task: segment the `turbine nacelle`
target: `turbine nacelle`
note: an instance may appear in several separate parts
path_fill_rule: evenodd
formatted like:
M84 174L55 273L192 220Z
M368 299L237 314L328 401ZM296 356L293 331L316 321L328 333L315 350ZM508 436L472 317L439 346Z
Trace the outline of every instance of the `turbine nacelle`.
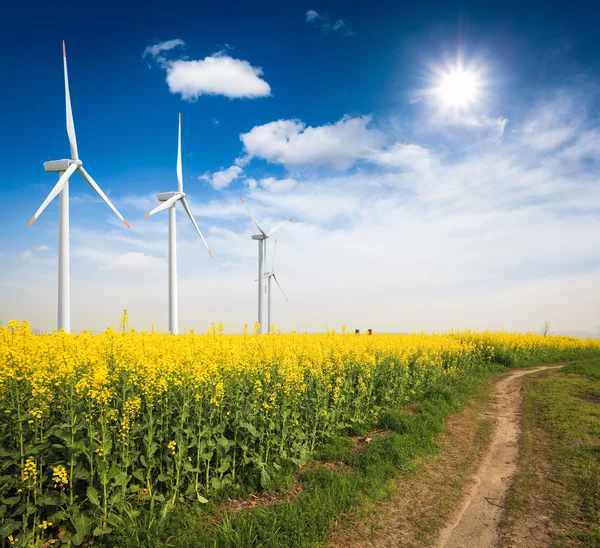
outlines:
M60 159L62 160L57 160L45 162L43 165L46 172L62 172L67 171L70 165L75 164L78 166L82 166L82 162L80 160L64 159Z
M264 240L268 238L268 236L261 234L257 234L259 235L253 235L250 237L254 240Z
M162 202L168 201L170 199L176 195L180 195L181 197L185 197L185 193L173 191L174 192L169 192L161 193L157 194L157 199Z

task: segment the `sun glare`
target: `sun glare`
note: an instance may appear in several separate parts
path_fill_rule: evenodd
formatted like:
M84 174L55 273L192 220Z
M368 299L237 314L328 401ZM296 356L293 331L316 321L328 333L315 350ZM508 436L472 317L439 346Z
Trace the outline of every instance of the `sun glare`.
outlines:
M439 97L444 104L449 107L465 107L477 99L481 85L477 75L473 71L457 69L443 75L436 90Z

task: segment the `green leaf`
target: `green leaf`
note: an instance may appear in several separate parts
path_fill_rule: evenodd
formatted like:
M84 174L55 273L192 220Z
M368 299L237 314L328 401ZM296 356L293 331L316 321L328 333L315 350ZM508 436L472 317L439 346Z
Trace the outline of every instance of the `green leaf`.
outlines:
M0 525L0 537L4 538L11 534L15 531L20 528L20 523L11 519L7 519L4 523Z
M43 496L38 499L39 504L42 505L55 506L59 506L65 501L60 499L62 498L59 493L55 491L47 491Z
M97 490L92 486L88 486L87 491L87 496L90 501L91 502L96 506L100 507L99 495L98 494Z
M223 463L217 470L218 473L223 474L228 470L230 466L230 462L228 461L227 461Z
M134 477L140 481L144 481L144 475L142 471L140 470L136 470L132 473Z
M207 504L209 501L198 493L197 492L197 496L198 502L200 502L202 504Z
M242 422L241 421L240 426L246 429L254 438L259 437L259 433L255 427L251 424L246 422Z
M120 467L116 464L113 464L110 469L108 473L107 479L109 482L115 478L121 471Z
M265 490L269 485L271 480L270 476L264 467L261 470L261 476L260 481L261 485Z
M127 484L130 477L127 473L123 471L124 472L119 472L114 479L114 481L115 485L123 487Z
M168 475L160 473L158 477L158 481L162 482L166 482L169 481L170 477Z
M4 497L0 498L0 500L3 504L10 505L8 506L13 505L17 503L21 500L21 496L17 495L18 496L8 497Z
M94 529L93 534L94 537L100 536L111 533L112 531L113 530L109 528L105 529L101 529L100 527L96 527L98 528Z

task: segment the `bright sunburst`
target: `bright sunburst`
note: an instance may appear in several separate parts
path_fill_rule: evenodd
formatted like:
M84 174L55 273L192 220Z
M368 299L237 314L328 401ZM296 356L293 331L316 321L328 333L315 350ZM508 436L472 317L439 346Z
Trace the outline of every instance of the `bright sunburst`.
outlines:
M431 83L426 93L436 101L441 111L452 112L463 112L468 111L484 99L485 92L484 65L468 64L464 63L463 59L459 56L455 61L442 66L438 65L431 67Z
M474 71L461 69L456 69L443 75L436 90L439 98L445 106L452 107L465 107L477 99L480 91L481 83L477 75Z

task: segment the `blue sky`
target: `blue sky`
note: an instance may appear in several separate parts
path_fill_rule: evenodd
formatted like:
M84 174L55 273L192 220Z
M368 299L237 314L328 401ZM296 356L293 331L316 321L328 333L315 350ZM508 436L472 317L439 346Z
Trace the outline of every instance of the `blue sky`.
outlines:
M0 222L4 237L0 249L0 320L25 319L43 330L56 326L57 199L29 229L26 224L56 182L41 166L45 160L68 157L60 40L66 39L72 104L80 156L85 166L133 227L128 232L78 175L71 178L72 329L114 326L125 307L135 328L167 327L167 215L142 216L155 205L155 192L175 190L177 112L182 112L184 190L215 257L211 262L187 219L179 215L180 326L204 330L215 320L235 332L254 321L256 253L251 224L237 196L242 195L267 226L291 216L295 221L279 235L277 270L290 301L273 294L273 321L285 330L318 331L327 326L396 331L501 328L537 331L547 319L559 330L589 330L600 324L599 168L600 142L600 15L583 2L510 2L493 7L486 2L355 3L337 2L230 4L147 3L143 6L25 3L7 8L0 24L0 48L6 80L1 93L0 198L5 206ZM459 55L481 78L479 99L461 111L442 109L434 92L441 72L451 70Z

